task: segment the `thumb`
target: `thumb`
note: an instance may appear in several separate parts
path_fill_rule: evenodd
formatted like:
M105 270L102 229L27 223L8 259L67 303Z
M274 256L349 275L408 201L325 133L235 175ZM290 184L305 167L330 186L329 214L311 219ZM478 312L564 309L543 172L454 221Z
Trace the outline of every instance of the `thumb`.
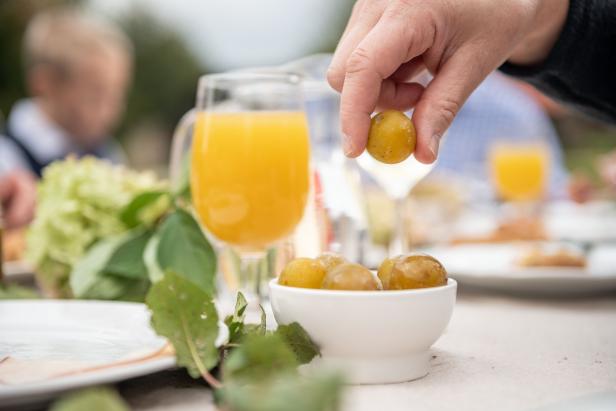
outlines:
M29 173L23 172L15 172L0 178L0 202L6 207L4 217L8 228L23 226L32 220L36 201L36 181Z
M418 161L428 164L434 162L437 158L440 141L462 106L474 89L481 83L488 73L484 74L472 63L472 59L459 54L451 57L441 68L426 88L413 113L413 120L418 134L417 148L414 155Z

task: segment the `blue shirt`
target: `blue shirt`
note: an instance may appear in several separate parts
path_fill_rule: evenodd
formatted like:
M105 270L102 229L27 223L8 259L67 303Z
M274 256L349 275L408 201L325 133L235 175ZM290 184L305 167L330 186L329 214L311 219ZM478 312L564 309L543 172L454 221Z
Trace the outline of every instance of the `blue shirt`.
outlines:
M479 181L490 182L489 165L489 149L494 142L522 141L539 142L547 146L550 157L549 197L564 197L568 177L563 161L563 154L556 131L547 115L534 99L516 86L502 74L495 72L489 76L473 93L462 108L450 127L440 148L438 162L433 172L453 174Z
M26 99L18 102L14 105L8 118L6 127L11 133L12 138L2 135L0 130L0 175L16 169L23 169L36 172L41 170L34 170L32 164L33 160L38 165L46 165L53 161L63 158L70 154L80 155L91 153L84 152L62 128L52 122L41 110L34 99ZM91 152L95 156L107 159L115 163L124 163L124 154L119 144L108 137L101 145Z

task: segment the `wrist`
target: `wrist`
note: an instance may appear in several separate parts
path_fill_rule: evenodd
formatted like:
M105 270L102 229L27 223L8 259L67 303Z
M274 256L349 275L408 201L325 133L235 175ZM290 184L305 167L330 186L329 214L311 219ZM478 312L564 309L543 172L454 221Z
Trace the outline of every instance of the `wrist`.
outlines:
M514 50L508 61L517 65L537 65L545 60L556 43L562 31L566 21L569 8L569 0L539 0L535 16L531 24L531 28Z

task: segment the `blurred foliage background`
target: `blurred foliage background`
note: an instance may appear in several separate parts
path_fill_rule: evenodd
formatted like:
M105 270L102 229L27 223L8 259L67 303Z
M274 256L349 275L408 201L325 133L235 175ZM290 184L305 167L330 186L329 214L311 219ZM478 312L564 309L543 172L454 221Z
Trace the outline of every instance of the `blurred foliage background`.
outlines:
M616 148L616 126L601 123L577 113L572 112L564 116L553 119L563 143L565 151L565 158L568 169L574 173L587 176L594 182L598 183L600 179L597 172L597 158L602 155Z
M116 133L127 149L132 165L137 168L157 168L164 172L172 130L182 114L193 106L198 76L207 72L207 62L198 59L190 50L183 37L169 24L137 5L118 16L117 22L133 41L135 48L135 67L132 87L128 97L126 113ZM87 5L87 0L0 0L0 92L0 119L8 114L13 103L26 95L21 60L21 39L28 20L40 9L61 5ZM616 144L616 129L583 117L577 113L561 112L554 120L566 151L567 164L570 169L596 179L595 162L597 155L614 148ZM332 51L335 46L338 34L344 26L346 16L340 16L340 27L330 33L324 33L323 41L319 51Z

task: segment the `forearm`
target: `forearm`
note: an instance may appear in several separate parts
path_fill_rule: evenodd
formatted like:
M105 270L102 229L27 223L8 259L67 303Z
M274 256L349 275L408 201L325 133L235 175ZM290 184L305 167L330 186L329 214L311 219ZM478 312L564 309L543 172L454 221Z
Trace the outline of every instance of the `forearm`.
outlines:
M561 33L566 20L569 8L569 0L538 0L540 4L537 10L535 19L529 32L515 49L509 59L512 64L523 65L533 65L538 64L545 60L556 43Z
M526 80L543 91L561 100L572 104L592 115L612 122L616 122L616 41L616 0L571 0L565 23L557 40L547 55L538 59L526 59L530 64L522 64L527 54L517 54L501 68L504 72Z

